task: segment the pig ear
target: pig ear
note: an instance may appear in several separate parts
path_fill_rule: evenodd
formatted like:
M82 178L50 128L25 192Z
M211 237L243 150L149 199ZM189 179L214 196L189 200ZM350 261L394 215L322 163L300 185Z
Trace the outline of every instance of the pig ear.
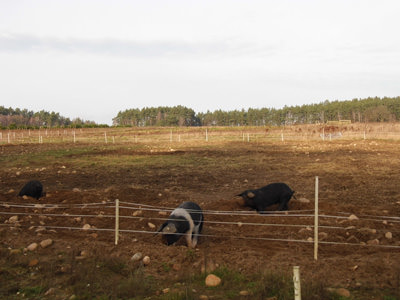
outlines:
M163 230L168 224L168 222L165 222L165 224L164 222L156 232L155 234L156 236L159 232L163 231Z
M176 233L177 231L175 224L169 224L163 228L162 232L165 233Z
M247 197L250 198L254 198L255 196L256 195L252 192L247 192Z

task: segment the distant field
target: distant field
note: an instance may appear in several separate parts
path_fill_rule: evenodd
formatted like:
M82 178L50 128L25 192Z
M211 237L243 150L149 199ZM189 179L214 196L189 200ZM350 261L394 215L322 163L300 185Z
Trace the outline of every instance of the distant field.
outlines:
M334 126L313 125L276 127L144 128L68 129L1 131L0 140L0 298L18 299L22 298L43 299L68 299L74 295L78 299L144 299L199 299L201 295L214 299L293 299L291 279L293 266L300 266L304 299L398 299L400 295L400 210L400 123L387 124L349 124ZM196 250L189 250L182 239L177 245L167 246L153 233L178 204L188 200L197 202L205 212L204 230ZM238 205L235 195L244 190L263 186L272 182L285 182L296 191L296 199L290 200L288 214L272 214L263 216ZM18 198L17 193L24 183L31 178L42 180L48 196L39 200ZM320 250L317 262L313 256L313 219L316 175L319 179L320 218L319 223ZM203 267L223 278L220 287L205 287ZM121 203L119 243L115 246L115 199ZM30 251L24 250L29 244L51 238L53 242L51 246ZM150 265L132 261L130 257L139 252L150 257ZM346 288L352 296L341 298L325 288ZM241 291L249 292L249 296L240 296ZM87 223L91 229L83 229Z

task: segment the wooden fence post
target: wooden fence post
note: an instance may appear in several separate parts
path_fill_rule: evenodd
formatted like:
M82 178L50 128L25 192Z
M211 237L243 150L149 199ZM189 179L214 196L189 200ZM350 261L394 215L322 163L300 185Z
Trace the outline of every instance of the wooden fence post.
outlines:
M318 196L319 180L317 175L315 178L315 209L314 228L314 260L317 260L318 258Z
M119 244L118 243L119 233L119 199L116 199L115 202L115 245Z
M294 291L294 299L297 300L301 300L301 290L300 275L299 266L294 266L293 269L293 273Z

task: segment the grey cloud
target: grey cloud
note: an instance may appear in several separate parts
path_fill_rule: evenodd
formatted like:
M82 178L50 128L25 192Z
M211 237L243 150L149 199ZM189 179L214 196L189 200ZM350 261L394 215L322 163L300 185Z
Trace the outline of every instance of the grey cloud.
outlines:
M0 34L0 52L9 52L13 53L24 52L39 52L52 51L68 53L84 53L123 56L146 57L157 57L170 56L174 57L207 55L210 56L221 56L225 55L234 56L241 56L250 52L259 55L263 53L275 51L274 47L259 47L252 45L231 40L221 41L206 43L193 43L169 41L151 42L139 42L114 39L83 39L69 38L65 39L53 38L44 38L26 34Z

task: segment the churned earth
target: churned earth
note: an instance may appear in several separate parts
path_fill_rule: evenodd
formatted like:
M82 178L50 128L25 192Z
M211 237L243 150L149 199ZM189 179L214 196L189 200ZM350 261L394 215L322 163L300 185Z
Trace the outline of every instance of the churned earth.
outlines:
M150 257L150 263L142 268L144 273L157 279L181 280L184 276L221 266L246 274L269 271L291 274L293 266L300 266L302 279L321 282L326 286L347 288L354 295L371 291L371 299L381 299L376 291L392 294L398 293L400 272L400 192L400 143L392 140L349 140L339 139L331 141L313 141L233 142L163 145L120 144L98 145L69 143L1 145L0 194L0 231L3 259L0 271L4 280L17 275L5 268L14 255L18 255L23 281L52 277L53 284L60 289L67 289L69 284L74 284L74 268L92 257L112 257L131 263L131 257L138 252ZM204 209L205 219L202 235L195 250L188 249L183 238L174 246L163 245L160 235L153 235L172 210L183 201L195 201ZM296 199L290 200L288 213L275 213L273 205L269 214L262 215L239 205L235 195L247 189L260 187L273 182L285 182L295 191ZM47 195L39 200L17 197L18 192L25 182L34 178L43 182ZM319 239L318 260L314 259L314 204L316 175L319 182ZM115 245L115 200L119 199L120 231L118 245ZM40 246L34 251L23 249L34 243L38 243L51 238L52 244L45 248ZM2 289L3 294L17 292L22 286L8 282L9 290Z

